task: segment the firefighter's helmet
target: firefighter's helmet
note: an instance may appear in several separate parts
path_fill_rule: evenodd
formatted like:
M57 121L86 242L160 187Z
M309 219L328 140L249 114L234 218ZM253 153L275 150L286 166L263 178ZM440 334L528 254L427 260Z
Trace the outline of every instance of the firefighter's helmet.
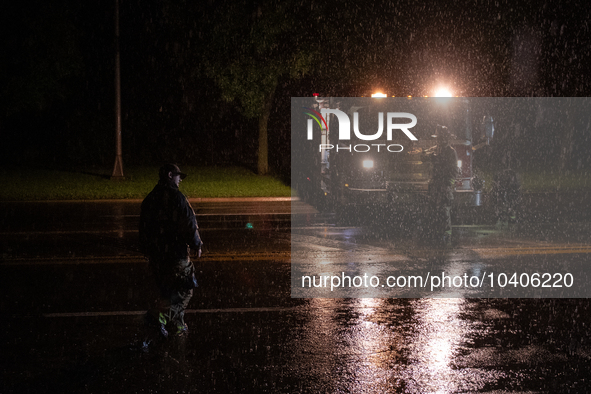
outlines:
M455 139L455 135L451 133L447 127L441 125L437 125L435 133L435 134L431 136L434 138L445 140Z

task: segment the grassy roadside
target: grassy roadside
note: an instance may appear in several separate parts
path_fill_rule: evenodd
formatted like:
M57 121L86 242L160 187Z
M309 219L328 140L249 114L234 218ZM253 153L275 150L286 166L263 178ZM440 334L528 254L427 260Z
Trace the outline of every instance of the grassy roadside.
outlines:
M110 171L87 171L73 172L45 169L0 169L0 180L3 186L0 190L0 201L66 200L87 199L125 199L144 198L152 189L158 180L158 167L125 168L126 181L113 181L109 179ZM269 176L259 176L246 169L238 167L185 167L181 169L189 175L181 184L180 189L189 197L256 197L260 196L287 197L291 195L291 189L276 178Z
M540 172L529 171L522 174L521 177L523 189L530 192L569 192L585 190L591 190L591 172L584 171L568 172L564 174L553 173L544 171Z
M47 169L22 169L14 170L0 167L0 180L3 186L0 190L0 201L68 200L107 199L143 199L158 181L158 167L153 167L125 168L126 181L113 181L109 180L110 170L72 172ZM259 176L248 170L240 167L182 167L190 175L181 183L181 189L188 197L291 197L291 189L276 178L269 176ZM591 172L581 171L562 174L545 171L528 171L519 174L523 192L569 192L585 190L591 190ZM481 174L486 181L486 190L492 186L492 174Z
M518 174L522 187L522 192L562 192L591 191L591 172L585 171L573 171L562 173L544 170L536 171L529 170L520 172ZM479 174L485 181L485 191L490 191L493 184L493 173L487 173L479 172Z

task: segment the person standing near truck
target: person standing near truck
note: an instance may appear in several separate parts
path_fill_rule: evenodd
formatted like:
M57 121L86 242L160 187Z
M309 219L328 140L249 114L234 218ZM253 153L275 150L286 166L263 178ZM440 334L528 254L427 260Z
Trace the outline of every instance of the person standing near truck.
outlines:
M454 197L455 185L456 180L459 174L459 169L457 164L458 160L455 149L451 146L451 142L454 137L445 126L437 126L436 132L437 144L432 153L429 155L432 163L432 175L429 185L429 195L432 211L432 235L445 244L450 244L452 233L451 210Z

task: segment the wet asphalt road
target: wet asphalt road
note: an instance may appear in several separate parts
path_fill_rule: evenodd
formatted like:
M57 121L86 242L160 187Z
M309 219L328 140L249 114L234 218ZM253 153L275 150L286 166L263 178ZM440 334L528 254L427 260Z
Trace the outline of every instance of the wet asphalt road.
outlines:
M290 202L194 202L207 251L196 264L200 286L195 292L186 319L191 331L188 336L152 345L146 353L138 348L145 336L142 314L156 295L146 266L137 249L138 203L3 203L0 222L2 347L2 374L0 392L92 392L187 392L422 393L591 392L591 306L588 299L424 298L291 298L291 245L297 243L311 265L326 266L327 255L333 262L350 253L377 253L414 259L455 258L466 264L522 258L530 264L541 262L553 268L574 260L587 264L591 243L588 220L573 213L558 219L550 217L547 209L532 210L527 224L500 229L490 225L454 227L455 239L451 249L416 241L413 236L374 226L337 227L330 216L317 214L303 203L295 205L292 218Z

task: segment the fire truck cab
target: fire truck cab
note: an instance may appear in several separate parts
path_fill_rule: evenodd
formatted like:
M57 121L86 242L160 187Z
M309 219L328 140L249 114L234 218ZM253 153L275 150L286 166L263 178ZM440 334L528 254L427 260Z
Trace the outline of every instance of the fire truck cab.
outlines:
M432 165L429 157L436 145L435 131L438 125L446 126L453 135L452 145L458 157L459 176L455 184L454 207L456 211L482 205L482 182L475 177L472 164L474 156L478 149L488 144L494 133L494 123L491 116L483 115L484 109L474 105L470 98L357 98L329 98L315 96L306 107L322 117L309 144L308 151L314 151L314 155L305 166L306 187L313 189L307 194L316 196L319 200L317 205L326 210L335 212L338 218L347 217L352 210L365 207L378 216L385 208L390 212L422 211L428 202L427 192L432 171ZM352 138L348 140L339 139L339 118L325 109L337 109L347 114L349 118ZM405 130L392 128L392 122L405 123L410 127ZM417 120L414 125L411 116Z

